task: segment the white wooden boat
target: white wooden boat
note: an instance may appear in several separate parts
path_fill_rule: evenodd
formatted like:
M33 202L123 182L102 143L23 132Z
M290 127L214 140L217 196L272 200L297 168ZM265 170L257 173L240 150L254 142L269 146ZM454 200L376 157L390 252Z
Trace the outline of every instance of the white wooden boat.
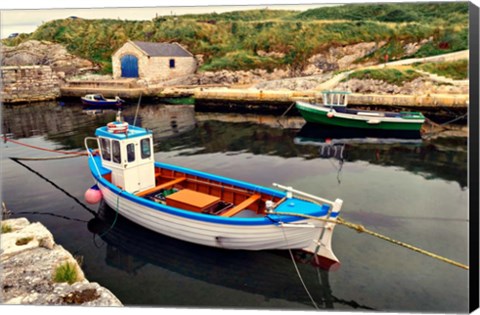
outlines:
M332 250L331 243L333 230L342 205L342 199L336 199L334 202L279 185L280 190L272 189L241 181L169 164L154 161L152 132L146 129L128 125L118 116L117 121L96 129L95 137L89 137L84 140L89 153L89 168L105 202L121 215L134 222L153 231L178 239L198 244L229 249L257 250L278 249L301 249L334 262L339 262ZM98 150L89 150L88 143L92 140L98 143ZM123 127L123 132L119 132L115 125ZM290 214L281 215L275 212Z

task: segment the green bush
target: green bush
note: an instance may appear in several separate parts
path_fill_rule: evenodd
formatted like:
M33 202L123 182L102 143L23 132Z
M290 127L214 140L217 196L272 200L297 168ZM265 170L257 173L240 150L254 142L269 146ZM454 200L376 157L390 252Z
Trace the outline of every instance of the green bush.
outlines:
M418 14L414 11L408 11L400 9L393 9L393 10L377 18L379 21L392 22L409 22L418 20Z
M420 58L453 52L468 49L468 27L464 27L459 31L457 31L453 28L448 28L444 30L439 30L433 41L429 42L421 47L412 57L416 57Z
M69 262L65 262L57 267L55 270L54 277L54 281L58 283L68 282L66 283L71 284L72 284L77 281L77 272L76 267L73 263Z
M402 85L406 82L409 82L417 78L423 76L411 69L405 71L394 69L390 69L369 69L352 72L347 79L360 79L358 80L367 79L381 80L391 84L393 84L398 86Z
M428 63L422 64L415 66L422 70L442 76L457 80L461 80L468 79L468 60L461 60L448 62Z
M206 71L212 71L224 69L233 70L246 70L259 68L263 68L268 70L272 70L281 63L279 61L269 57L263 57L255 55L246 51L238 51L229 53L222 57L214 59L210 63L202 65L201 70Z
M394 22L424 21L431 21L437 19L446 20L451 18L453 13L463 16L468 16L468 2L447 3L435 2L429 3L394 3L372 4L349 4L324 7L308 10L298 14L295 18L302 19L325 19L330 20L334 19L343 20L370 20Z
M7 233L12 232L12 227L10 225L6 224L2 224L1 227L1 233L4 234L2 233Z

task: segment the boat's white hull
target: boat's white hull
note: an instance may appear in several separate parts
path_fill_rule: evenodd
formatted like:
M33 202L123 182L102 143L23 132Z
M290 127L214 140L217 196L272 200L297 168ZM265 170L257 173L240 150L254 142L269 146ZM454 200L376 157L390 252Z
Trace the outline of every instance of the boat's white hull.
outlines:
M100 183L98 183L106 203L121 215L138 224L153 231L178 239L207 246L229 249L257 250L280 249L302 249L309 252L316 252L318 246L317 255L327 258L334 261L338 261L331 248L331 241L334 224L316 220L304 220L284 225L280 224L246 225L224 224L213 222L200 221L167 213L162 211L151 209L147 206L124 197L122 194L118 195ZM322 237L320 247L317 242L321 235Z

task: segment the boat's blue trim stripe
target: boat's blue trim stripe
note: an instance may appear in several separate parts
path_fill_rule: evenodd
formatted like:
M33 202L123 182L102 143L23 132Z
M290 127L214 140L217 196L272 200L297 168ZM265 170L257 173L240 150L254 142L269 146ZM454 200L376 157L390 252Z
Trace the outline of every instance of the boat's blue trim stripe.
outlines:
M304 218L294 216L274 215L269 215L264 217L248 218L223 217L187 211L165 205L125 192L98 175L95 165L96 163L99 170L107 170L101 166L101 161L99 155L89 159L89 167L95 179L108 189L116 194L120 194L125 198L129 200L153 210L159 211L185 218L200 221L229 225L270 225L277 222L283 222L287 223L304 220ZM277 209L277 211L286 211L318 217L325 216L329 209L328 205L319 206L312 203L293 198L288 202L282 203ZM160 163L155 164L170 169L176 169L194 175L208 175L208 178L220 181L224 183L236 183L241 187L256 187L256 192L267 193L273 192L272 195L283 197L284 193L271 189L213 175L180 167L172 167L171 165ZM331 217L335 218L339 213L332 213Z

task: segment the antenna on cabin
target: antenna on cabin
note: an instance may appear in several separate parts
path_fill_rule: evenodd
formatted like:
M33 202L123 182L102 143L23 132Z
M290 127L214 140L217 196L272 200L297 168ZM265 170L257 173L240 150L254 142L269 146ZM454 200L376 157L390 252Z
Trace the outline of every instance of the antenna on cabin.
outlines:
M139 109L139 108L141 101L142 94L141 93L138 101L138 102L136 111L134 119L133 126L136 126L136 121Z

